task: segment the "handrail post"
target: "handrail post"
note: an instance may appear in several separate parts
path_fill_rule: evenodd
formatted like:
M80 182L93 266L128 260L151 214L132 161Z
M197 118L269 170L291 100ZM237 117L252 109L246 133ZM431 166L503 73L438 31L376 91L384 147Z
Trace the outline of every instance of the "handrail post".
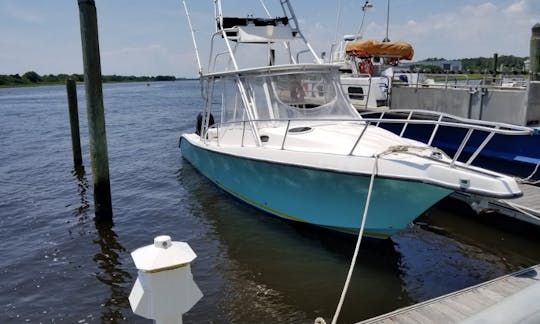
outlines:
M244 143L245 131L245 120L242 121L243 126L242 135L241 143L241 147L244 147Z
M284 150L284 145L286 140L290 125L290 118L287 123L287 125L283 139L282 145L281 146L281 150Z
M402 137L403 137L403 136L408 125L408 122L405 122L403 126L401 132L399 136ZM413 113L412 109L409 113L408 118L407 116L407 121L410 121L412 117Z
M370 95L372 83L372 76L370 73L369 78L368 91L366 96L366 100L365 109L367 110L368 108Z
M469 128L469 129L466 135L462 141L451 162L450 164L451 168L455 163L461 154L472 133L474 130L473 128Z
M471 156L467 162L466 161L466 165L470 165L478 155L484 148L489 142L493 137L495 134L495 132L493 131L488 134L488 135L477 149ZM498 126L495 128L498 129Z
M427 144L427 145L431 146L431 145L438 130L440 124L438 124L442 121L443 115L439 115L439 117L433 131Z
M384 120L383 119L384 115L385 115L385 111L382 111L379 117L379 120ZM376 124L376 127L379 127L380 123L380 121L378 121Z
M357 146L359 142L363 136L368 127L370 126L371 122L372 121L367 121L365 126L361 133L357 139L354 145L348 155L351 156L353 155L353 153Z

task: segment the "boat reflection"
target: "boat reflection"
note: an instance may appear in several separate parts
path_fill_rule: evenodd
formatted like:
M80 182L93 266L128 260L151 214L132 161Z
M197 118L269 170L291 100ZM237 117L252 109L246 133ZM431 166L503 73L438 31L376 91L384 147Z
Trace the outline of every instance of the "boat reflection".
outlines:
M313 227L266 216L260 211L235 200L208 181L186 162L178 172L178 181L187 192L189 208L194 216L209 224L220 245L221 257L215 267L225 282L223 296L219 299L220 307L226 311L228 318L240 322L258 319L262 312L270 313L273 319L284 321L304 320L322 316L328 319L334 312L354 247L355 238L336 234ZM450 199L425 212L410 228L385 241L367 240L363 241L350 289L340 318L347 322L357 321L486 281L540 262L540 243L537 239L524 237L481 222L463 210L448 207L460 203Z
M355 237L324 230L313 226L295 223L268 216L258 210L233 199L202 176L189 163L184 163L177 176L180 183L186 190L193 215L210 224L216 239L220 244L221 257L216 266L217 275L225 281L223 295L219 300L219 305L230 321L241 322L257 321L262 313L279 322L313 319L319 316L330 318L335 310L344 282L356 241ZM377 315L409 304L410 300L403 290L399 272L400 256L391 240L364 239L349 292L340 319L350 322Z

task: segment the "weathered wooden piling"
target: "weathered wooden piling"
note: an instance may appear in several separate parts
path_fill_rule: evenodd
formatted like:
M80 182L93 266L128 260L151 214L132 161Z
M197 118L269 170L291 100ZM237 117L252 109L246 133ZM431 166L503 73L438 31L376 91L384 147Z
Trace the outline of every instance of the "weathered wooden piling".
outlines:
M540 23L536 23L532 28L532 33L530 43L530 63L531 81L540 81Z
M493 56L493 76L497 76L498 66L498 53L494 53Z
M112 220L112 210L110 186L106 133L104 111L102 88L102 81L98 35L96 8L94 0L78 0L83 59L88 123L90 152L94 198L95 217L96 221L108 221Z
M82 157L80 139L80 135L78 113L78 107L76 85L76 81L72 79L66 79L66 88L67 94L69 115L71 132L72 146L74 166L77 167L82 165Z

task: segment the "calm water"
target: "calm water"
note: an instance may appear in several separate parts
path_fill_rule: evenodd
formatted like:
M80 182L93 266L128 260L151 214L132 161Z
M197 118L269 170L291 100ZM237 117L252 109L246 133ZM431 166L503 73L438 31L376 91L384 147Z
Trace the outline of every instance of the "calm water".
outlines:
M73 169L65 90L63 86L10 89L0 89L0 236L4 242L0 245L0 323L56 323L117 322L146 323L150 321L132 314L127 298L137 275L129 253L136 248L152 243L154 235L169 234L175 240L188 242L199 256L192 265L195 279L205 296L184 318L184 323L312 323L317 316L331 318L337 304L355 243L352 239L274 219L233 199L214 186L183 160L177 144L180 133L192 130L201 104L198 81L165 83L108 84L104 86L114 218L114 226L99 226L94 224L83 87L78 87L81 131L86 172ZM436 206L420 218L415 226L385 242L364 241L341 318L344 323L360 320L490 279L540 262L540 239L501 231L461 213Z

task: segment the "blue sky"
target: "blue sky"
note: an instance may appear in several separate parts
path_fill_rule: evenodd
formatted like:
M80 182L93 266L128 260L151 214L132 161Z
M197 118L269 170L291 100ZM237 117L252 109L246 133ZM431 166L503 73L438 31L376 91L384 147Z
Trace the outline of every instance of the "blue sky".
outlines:
M460 58L464 57L491 56L496 52L502 55L528 56L531 27L540 20L540 0L391 0L389 37L393 40L405 40L415 47L415 60L431 57ZM197 71L193 48L181 0L96 0L99 27L102 67L102 74L195 76ZM40 74L82 73L82 61L77 0L0 0L0 74L22 73L32 70ZM302 30L317 52L328 51L336 33L337 1L305 0L292 0ZM208 48L209 36L213 29L212 0L189 0L189 4L203 58ZM368 38L382 39L386 31L386 0L370 0L374 6L367 14L363 34ZM342 13L339 34L354 34L360 26L363 1L353 0L341 0ZM232 15L263 14L258 0L225 0L226 14ZM277 9L277 0L264 0L268 7ZM279 15L279 11L271 10L274 15Z

